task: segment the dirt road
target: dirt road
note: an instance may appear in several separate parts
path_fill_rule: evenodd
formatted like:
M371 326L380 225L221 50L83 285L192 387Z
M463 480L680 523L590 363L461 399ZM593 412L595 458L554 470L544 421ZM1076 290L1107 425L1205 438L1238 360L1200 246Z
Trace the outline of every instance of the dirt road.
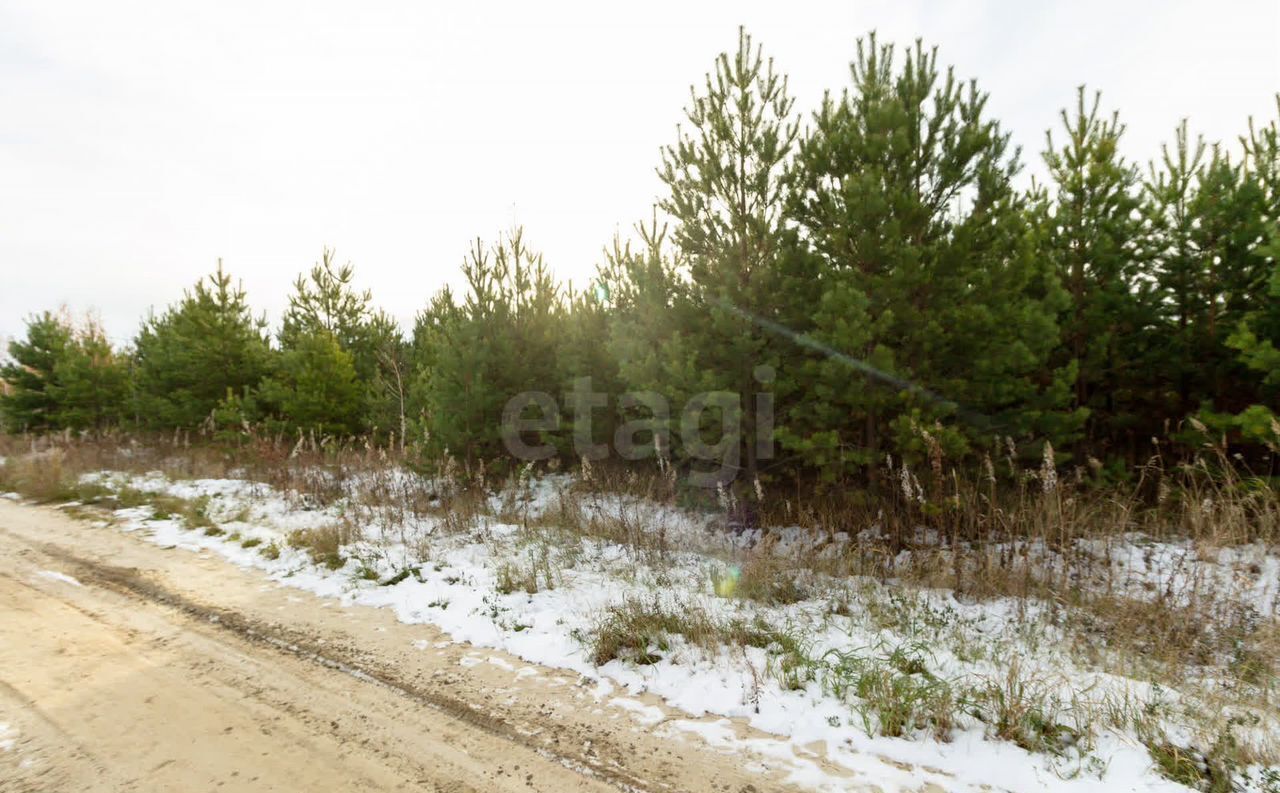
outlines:
M160 548L107 526L69 517L58 510L0 500L0 791L382 791L723 791L782 790L788 763L721 752L662 723L675 718L650 701L602 699L594 682L562 670L533 667L513 657L456 643L429 627L399 624L387 610L349 607L278 586L209 555ZM799 764L822 764L816 756L795 759Z

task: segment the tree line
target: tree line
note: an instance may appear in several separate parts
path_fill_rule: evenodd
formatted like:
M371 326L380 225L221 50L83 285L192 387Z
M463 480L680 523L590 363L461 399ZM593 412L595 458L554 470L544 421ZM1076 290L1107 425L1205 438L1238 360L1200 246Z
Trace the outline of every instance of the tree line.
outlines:
M8 430L38 432L126 427L158 431L204 428L225 438L258 430L331 439L367 435L421 451L478 461L502 458L501 416L510 396L526 391L568 395L582 377L603 394L656 393L677 404L709 391L733 396L722 407L743 430L737 471L744 482L798 480L833 485L873 482L887 457L923 462L936 454L976 463L993 451L1038 459L1046 445L1100 477L1122 477L1165 439L1225 438L1245 460L1274 467L1270 452L1280 440L1280 127L1251 123L1236 143L1209 144L1181 124L1155 160L1143 168L1119 153L1125 125L1083 87L1044 142L1045 180L1020 189L1021 154L987 109L987 94L939 65L936 49L885 45L873 34L858 42L849 84L806 119L797 114L785 78L744 31L735 50L721 55L692 96L674 142L662 150L658 173L665 187L652 217L606 247L595 278L581 291L558 282L518 228L489 246L478 241L463 262L465 289L438 291L406 335L330 253L296 281L281 325L272 334L222 264L165 310L147 318L127 349L114 349L100 328L51 311L30 318L25 338L10 343L0 407ZM641 401L614 398L596 414L588 432L605 440L627 422L648 426L655 454L679 463L690 455ZM533 432L568 459L583 427L563 423ZM753 438L767 432L777 452L760 460ZM761 401L769 403L769 426L758 426Z

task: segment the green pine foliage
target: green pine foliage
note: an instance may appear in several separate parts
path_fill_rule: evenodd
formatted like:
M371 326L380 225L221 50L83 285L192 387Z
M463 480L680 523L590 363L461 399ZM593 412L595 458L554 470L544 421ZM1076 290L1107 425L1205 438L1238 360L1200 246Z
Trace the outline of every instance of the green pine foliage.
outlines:
M11 360L0 369L0 377L8 387L0 395L0 410L6 429L11 432L39 432L60 429L57 418L55 366L65 357L67 347L71 344L73 329L67 316L46 311L27 320L25 340L12 340L6 348Z
M100 324L91 318L77 327L66 312L45 312L28 319L26 340L16 340L7 345L10 361L0 368L0 379L9 389L0 393L0 419L8 432L34 432L99 430L119 425L126 416L130 385L130 374L127 358L114 350Z
M1240 379L1248 376L1228 347L1229 336L1266 296L1268 269L1255 243L1269 232L1262 218L1265 213L1262 192L1243 161L1236 162L1218 149L1199 176L1190 211L1197 221L1191 237L1199 264L1194 292L1199 298L1198 310L1190 313L1192 322L1190 358L1178 368L1194 370L1191 398L1198 402L1209 401L1232 411L1243 406L1232 402L1249 396Z
M1271 285L1274 274L1273 236L1280 205L1275 121L1261 130L1251 127L1242 156L1235 160L1226 149L1190 139L1185 121L1177 130L1173 146L1165 148L1160 165L1153 165L1146 187L1146 208L1153 254L1151 272L1160 297L1158 318L1151 334L1153 354L1144 362L1152 391L1165 393L1165 401L1152 413L1170 424L1194 413L1206 425L1234 441L1264 445L1276 441L1270 419L1277 394L1268 376L1271 349L1280 338L1280 319ZM1188 432L1189 441L1199 433Z
M160 430L200 428L227 396L240 397L257 384L270 367L271 354L265 334L265 319L253 316L243 288L235 283L219 262L217 270L184 294L183 298L160 315L153 315L145 321L134 343L134 384L136 416L141 427Z
M1197 408L1204 396L1196 355L1205 347L1203 313L1208 304L1202 293L1205 260L1196 246L1196 225L1198 220L1193 213L1198 175L1204 166L1206 146L1202 139L1190 140L1185 120L1176 131L1174 144L1163 148L1161 166L1152 164L1146 185L1145 218L1151 232L1152 275L1159 290L1159 325L1167 330L1148 364L1157 366L1168 380L1166 404L1160 409L1159 415L1184 415Z
M628 391L649 396L615 406L615 415L629 455L642 460L671 450L670 439L675 419L671 414L671 404L682 405L693 393L680 390L695 383L696 369L692 342L683 331L693 310L682 275L683 268L678 252L672 251L666 242L667 227L658 223L656 216L649 226L637 225L637 244L615 237L598 272L600 288L609 313L605 343L608 355L615 361L620 384Z
M564 427L556 443L560 456L566 459L584 456L591 460L608 456L619 426L619 395L626 390L616 361L607 343L613 317L610 310L608 284L598 279L584 291L576 292L570 287L564 295L565 310L557 339L553 342L556 352L561 411Z
M740 30L737 51L719 56L701 91L694 93L676 143L664 149L659 175L669 191L658 205L673 219L672 254L663 252L664 233L653 227L645 237L643 254L615 248L608 276L626 313L626 330L614 337L624 375L632 388L664 395L677 410L696 394L714 393L721 401L716 408L690 414L707 425L707 444L725 443L730 474L741 472L749 482L759 473L755 399L778 365L776 341L757 325L754 318L776 319L784 244L790 161L799 133L785 79L745 31ZM726 423L742 428L737 439L721 437ZM673 452L698 458L698 450L676 447ZM683 415L671 415L671 423L678 425Z
M1047 132L1047 147L1044 156L1053 193L1037 195L1035 204L1042 254L1050 259L1071 301L1061 321L1063 344L1054 362L1076 367L1071 407L1089 415L1084 449L1110 443L1116 452L1133 452L1137 438L1148 439L1159 430L1151 425L1150 417L1158 414L1147 392L1150 341L1142 331L1154 325L1159 307L1156 293L1145 276L1149 266L1140 243L1142 236L1138 169L1124 161L1118 151L1124 129L1117 116L1099 116L1099 93L1089 103L1081 86L1073 113L1062 111L1062 140Z
M279 335L280 348L287 353L315 335L329 336L351 359L360 388L362 402L353 431L373 430L382 433L398 433L403 438L405 423L406 373L407 353L402 335L394 319L373 307L371 291L358 291L354 286L354 267L350 264L336 265L334 250L324 249L321 260L306 274L297 276ZM349 418L344 406L343 413L323 422L347 427Z
M937 66L937 53L917 43L899 60L894 47L871 38L860 42L852 68L853 86L838 98L828 97L814 119L814 129L801 147L794 215L806 243L801 281L809 284L805 302L813 307L810 337L856 361L825 354L805 357L800 376L804 383L783 421L781 436L785 445L829 479L867 472L890 452L911 455L923 452L921 427L954 458L1001 435L1022 439L1069 437L1084 416L1065 409L1074 368L1052 368L1048 357L1058 343L1057 317L1067 299L1050 266L1038 255L1024 197L1013 186L1019 163L998 123L986 117L986 95Z
M1269 244L1257 248L1257 253L1264 257L1270 269L1270 278L1263 293L1266 298L1256 310L1249 312L1236 329L1227 339L1227 345L1238 352L1240 363L1256 377L1258 401L1247 406L1232 418L1220 424L1237 431L1247 443L1275 446L1280 439L1280 426L1277 422L1280 411L1280 224L1270 232Z
M321 329L292 335L289 347L281 352L271 374L263 379L257 391L258 408L269 414L268 427L294 434L310 435L317 438L354 436L362 429L366 403L366 391L358 379L353 356L339 342L336 336Z
M415 322L414 345L419 354L417 373L411 389L418 438L434 453L449 453L473 464L506 456L507 447L503 435L503 416L510 400L521 395L544 394L554 398L561 386L556 354L565 315L562 296L542 258L526 245L522 229L516 229L488 250L478 239L462 268L468 287L460 303L447 288L436 295ZM560 426L523 433L521 438L533 448L553 443ZM528 404L520 415L534 422L545 415L543 410Z
M333 250L327 248L322 251L322 259L306 274L301 274L294 280L294 291L289 298L289 305L283 317L279 336L282 347L294 346L301 337L321 332L329 334L343 347L350 348L360 345L366 323L371 312L372 295L370 291L357 292L352 285L355 272L351 264L336 265Z
M1237 387L1252 388L1252 402L1239 415L1241 433L1246 439L1256 443L1276 442L1277 438L1275 419L1280 410L1280 120L1274 120L1260 131L1251 127L1246 143L1246 164L1258 205L1255 214L1248 215L1245 234L1236 233L1236 247L1251 263L1234 283L1228 296L1240 320L1227 339L1227 346L1236 351L1247 373ZM1258 235L1250 239L1257 226L1263 227ZM1280 96L1276 107L1280 111Z
M51 392L55 405L55 422L60 427L75 430L98 430L118 426L127 419L131 387L131 375L128 357L114 349L100 324L89 319L84 325L76 329L63 354L55 364Z
M282 350L298 346L302 338L319 334L327 334L359 361L357 368L363 381L371 381L377 366L377 348L379 334L385 332L384 317L375 314L370 291L357 291L353 285L354 269L352 264L336 265L334 250L325 248L320 261L305 275L301 274L296 278L288 307L283 316L279 339Z

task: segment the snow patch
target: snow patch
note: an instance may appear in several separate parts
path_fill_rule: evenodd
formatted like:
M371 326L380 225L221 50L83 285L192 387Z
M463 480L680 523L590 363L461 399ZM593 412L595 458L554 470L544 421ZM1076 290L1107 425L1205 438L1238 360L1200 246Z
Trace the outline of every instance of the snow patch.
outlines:
M616 697L609 700L609 704L629 711L636 720L643 725L648 726L656 725L666 719L666 714L661 708L644 704L635 700L621 697Z
M81 582L74 578L61 572L45 570L36 573L37 576L51 580L57 581L78 587L82 586Z

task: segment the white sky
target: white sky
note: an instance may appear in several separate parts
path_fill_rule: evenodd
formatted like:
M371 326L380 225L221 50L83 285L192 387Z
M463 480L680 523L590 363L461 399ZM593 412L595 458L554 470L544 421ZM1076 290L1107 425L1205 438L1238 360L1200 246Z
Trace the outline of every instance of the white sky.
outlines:
M672 141L692 82L700 82L718 52L736 45L736 26L742 22L788 75L798 108L809 113L827 88L844 88L856 37L875 27L886 40L939 44L941 58L991 94L990 108L1022 146L1028 170L1037 170L1044 132L1081 82L1103 90L1105 108L1119 108L1129 127L1126 154L1145 164L1183 116L1210 139L1235 140L1250 117L1274 118L1280 81L1280 4L1277 0L1036 2L1032 0L796 2L650 2L645 4L478 2L448 9L429 3L233 2L0 0L0 337L19 333L26 314L66 302L75 310L97 309L115 339L126 341L149 306L163 307L221 258L244 281L254 305L277 317L294 276L332 245L383 306L407 324L440 284L457 281L458 266L475 236L490 240L517 221L558 274L582 283L614 232L645 216L661 186L654 172L660 146Z

